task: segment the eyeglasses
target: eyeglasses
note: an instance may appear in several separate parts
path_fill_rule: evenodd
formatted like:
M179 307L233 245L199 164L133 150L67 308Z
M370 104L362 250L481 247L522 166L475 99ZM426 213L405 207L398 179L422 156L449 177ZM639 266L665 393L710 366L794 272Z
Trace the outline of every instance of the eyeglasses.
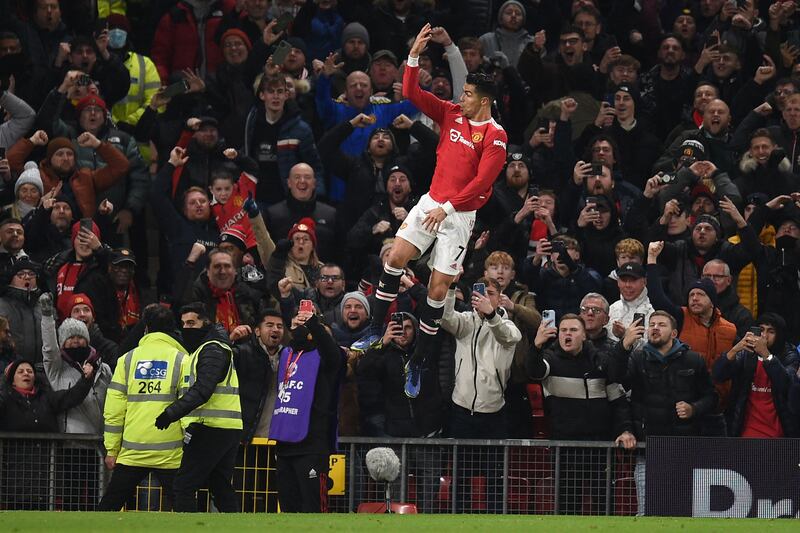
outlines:
M343 279L343 277L339 275L321 275L319 279L324 282L333 282L338 281Z
M730 277L729 275L719 274L704 274L702 278L706 278L711 279L715 281L718 281L726 279Z
M21 270L14 275L21 278L26 278L30 279L36 277L36 273L30 270Z
M561 39L560 38L559 43L563 45L569 45L574 46L576 45L580 42L580 38L568 38L566 39Z
M602 314L606 312L604 308L597 307L593 306L582 306L581 305L580 310L581 313L597 315L598 314Z

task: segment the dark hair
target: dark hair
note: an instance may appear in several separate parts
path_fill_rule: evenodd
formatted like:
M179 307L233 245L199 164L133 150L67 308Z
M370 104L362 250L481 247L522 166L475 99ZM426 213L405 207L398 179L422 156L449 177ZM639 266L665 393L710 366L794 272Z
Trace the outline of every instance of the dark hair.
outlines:
M285 322L281 313L274 309L267 309L258 315L257 321L255 323L256 327L259 327L266 318L271 317L280 319L281 323L285 326Z
M750 141L758 137L764 137L769 139L772 144L776 144L772 134L767 128L757 128L750 136Z
M215 181L221 179L228 180L234 183L237 181L238 167L231 161L227 161L216 165L211 169L211 174L209 182L209 186Z
M612 148L615 161L619 163L618 158L620 153L618 143L614 137L605 133L600 133L591 138L590 142L586 146L586 150L584 156L584 160L588 161L592 161L592 151L595 144L601 141L608 142ZM613 180L613 171L611 174Z
M584 5L577 9L572 17L572 21L574 22L576 17L580 14L588 14L594 17L597 23L600 24L602 23L602 17L600 12L597 8L592 5Z
M574 33L579 35L582 41L585 40L585 34L581 28L570 23L565 23L561 28L560 33L559 31L559 36Z
M20 41L20 38L17 33L16 33L12 31L0 31L0 40L10 40L8 39Z
M181 316L188 313L193 313L197 314L202 321L210 323L211 321L208 310L204 303L199 301L195 301L185 305L180 308L180 314Z
M655 316L661 316L667 318L670 322L671 326L673 330L677 330L678 328L676 319L669 313L665 311L661 310L657 310L652 313L649 318L651 320Z
M496 85L492 76L483 72L469 73L466 78L466 83L475 86L475 92L481 97L486 97L493 101L494 101L496 90Z
M149 333L159 332L168 333L175 331L176 327L175 319L171 310L157 303L146 305L142 313L142 321Z
M662 35L658 42L658 48L668 39L672 39L676 40L679 44L681 48L684 53L686 52L687 44L683 38L679 35L672 33L667 33Z

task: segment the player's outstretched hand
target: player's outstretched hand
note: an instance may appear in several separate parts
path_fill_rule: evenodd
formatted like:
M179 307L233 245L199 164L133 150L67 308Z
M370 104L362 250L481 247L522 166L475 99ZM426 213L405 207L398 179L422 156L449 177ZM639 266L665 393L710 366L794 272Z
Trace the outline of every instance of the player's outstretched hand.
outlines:
M430 23L426 23L419 32L411 48L409 54L410 57L419 57L420 53L426 49L428 41L431 39L432 33L432 28Z

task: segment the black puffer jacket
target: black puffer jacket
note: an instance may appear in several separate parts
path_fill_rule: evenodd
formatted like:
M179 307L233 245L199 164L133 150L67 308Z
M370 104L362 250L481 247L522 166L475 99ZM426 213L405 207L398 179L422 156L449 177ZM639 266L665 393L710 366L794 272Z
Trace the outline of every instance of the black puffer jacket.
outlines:
M275 376L268 355L261 346L255 336L251 335L248 339L234 346L234 362L239 381L239 394L241 403L243 427L242 442L249 442L253 438L264 409L271 409L272 405L266 405L269 389L274 386Z
M11 386L10 382L17 367L21 361L17 361L9 369L10 379L6 379L0 387L0 431L58 433L60 425L57 419L56 415L80 404L91 389L93 379L81 379L71 388L54 392L50 387L45 376L37 372L35 378L35 385L36 393L29 397L24 396Z
M702 432L705 415L711 414L719 401L713 386L705 363L701 356L676 339L671 350L662 360L646 350L649 345L630 354L619 342L613 357L619 358L618 364L627 363L627 372L622 381L626 389L630 390L635 434L638 440L643 440L647 436L699 436ZM692 417L684 420L677 417L675 405L681 400L692 405L694 412Z
M548 348L538 349L533 345L526 361L526 370L531 378L541 380L545 393L545 406L551 421L552 438L560 439L612 440L625 431L632 431L630 406L621 385L611 383L608 370L611 363L608 352L597 351L592 343L586 342L579 354L574 356L564 352L556 341ZM581 385L575 386L581 380Z
M405 380L404 366L413 351L413 345L405 351L393 343L389 345L368 350L359 361L356 371L359 376L368 376L381 382L384 396L385 432L392 437L425 437L442 428L444 405L438 375L438 354L425 360L421 375L421 387L419 397L412 399L407 397L404 392ZM412 315L404 313L407 317Z
M757 367L757 355L746 351L742 351L736 354L735 359L731 361L725 356L718 357L712 369L712 375L715 382L719 383L729 380L733 380L731 391L731 401L726 414L729 436L739 437L744 429L744 423L747 412L747 405ZM788 394L791 384L791 376L784 363L787 354L775 354L771 360L763 363L764 369L769 377L773 402L785 437L798 437L798 426L796 417L789 412L788 399Z

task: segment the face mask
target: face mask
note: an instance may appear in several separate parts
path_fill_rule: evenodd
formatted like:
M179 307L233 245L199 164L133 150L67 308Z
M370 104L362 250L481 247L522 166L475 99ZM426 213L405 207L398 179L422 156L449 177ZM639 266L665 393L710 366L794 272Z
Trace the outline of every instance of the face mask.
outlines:
M90 349L89 345L84 347L66 348L63 349L66 354L75 362L82 365L86 360L90 353Z
M181 330L183 341L183 345L189 352L193 352L202 344L207 332L205 328L182 328Z
M120 49L124 47L126 42L127 36L127 31L117 28L113 29L109 30L108 34L109 40L109 46L113 49Z

